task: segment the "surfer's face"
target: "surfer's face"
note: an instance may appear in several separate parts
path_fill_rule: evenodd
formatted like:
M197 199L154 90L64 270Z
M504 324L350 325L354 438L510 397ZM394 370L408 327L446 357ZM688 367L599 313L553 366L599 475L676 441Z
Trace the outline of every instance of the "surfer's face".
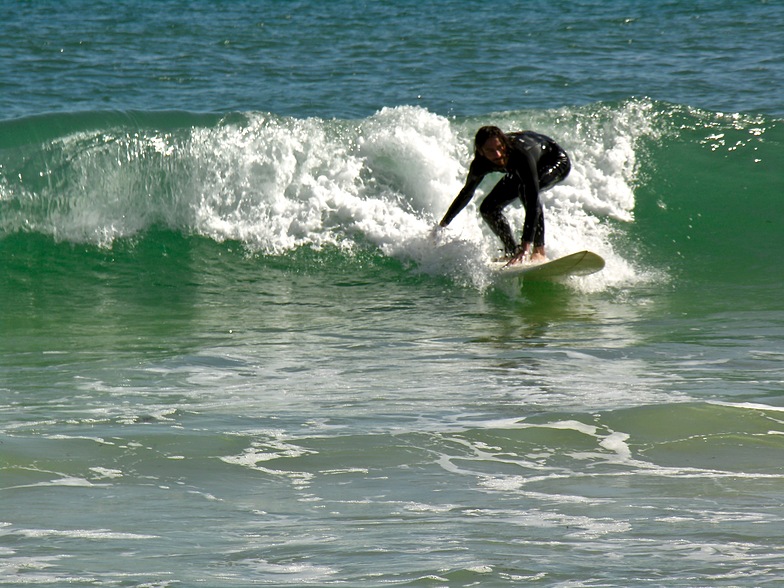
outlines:
M505 167L507 160L507 156L505 147L498 137L491 137L481 147L480 152L484 158L501 167Z

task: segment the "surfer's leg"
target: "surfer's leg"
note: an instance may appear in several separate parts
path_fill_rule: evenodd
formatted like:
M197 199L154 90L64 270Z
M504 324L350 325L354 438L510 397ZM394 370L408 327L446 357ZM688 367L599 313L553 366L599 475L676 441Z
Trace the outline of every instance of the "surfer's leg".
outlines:
M530 254L532 261L543 261L545 256L545 227L543 207L541 201L536 195L532 195L529 191L521 190L519 196L525 210L525 214L524 235L530 235L532 250L529 250L527 243L523 243L521 248L523 252Z
M545 161L539 163L539 177L540 193L552 187L566 178L571 170L571 164L568 156L565 151L561 150ZM537 198L536 224L534 232L532 257L532 261L545 261L545 237L544 216L541 201ZM529 204L522 194L521 199L525 207L527 216L534 211L529 210Z
M520 244L516 242L511 229L503 213L503 209L519 197L517 184L508 177L503 177L496 185L480 205L480 213L485 221L502 242L507 255L514 256L520 248Z
M537 262L541 262L546 260L545 245L545 228L543 208L541 202L537 199L535 204L527 201L521 197L526 213L526 218L535 213L536 217L531 254L531 260ZM536 206L537 210L531 210L530 206Z

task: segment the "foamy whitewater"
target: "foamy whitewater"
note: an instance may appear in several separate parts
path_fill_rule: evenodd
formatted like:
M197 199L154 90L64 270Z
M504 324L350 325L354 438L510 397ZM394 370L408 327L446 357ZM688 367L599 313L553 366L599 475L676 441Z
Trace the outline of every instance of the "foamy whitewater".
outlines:
M274 256L303 247L351 249L373 245L389 257L413 262L427 274L461 275L471 268L470 282L486 286L491 270L488 260L498 253L498 243L476 212L476 204L497 178L489 179L469 209L447 230L434 233L433 228L463 184L475 120L469 119L458 125L419 107L384 108L364 121L343 121L285 118L256 113L229 116L206 126L186 126L199 120L187 116L177 129L127 128L134 119L112 115L109 129L79 131L54 140L46 149L47 167L34 179L35 193L26 186L6 187L7 197L25 203L4 220L5 233L27 228L59 239L110 247L115 240L133 237L157 224L219 241L237 240L255 252ZM565 182L543 196L551 239L548 250L553 258L581 249L592 249L609 260L608 272L586 281L601 289L641 278L628 261L613 250L609 238L613 226L601 220L633 221L636 145L641 139L655 137L649 101L629 101L619 109L566 109L533 113L506 113L502 122L513 129L526 122L557 137L575 158L574 169ZM525 213L518 207L509 210L510 222L521 227Z
M778 586L784 565L780 518L784 492L784 346L782 211L784 143L780 44L784 7L778 2L511 4L380 2L67 1L17 4L0 21L0 514L0 586L406 586L701 587ZM543 194L549 257L590 249L608 261L601 273L557 283L527 282L492 270L500 245L476 210L497 177L487 177L471 204L445 229L434 228L464 183L478 126L545 132L566 148L574 165L568 179ZM524 223L521 205L506 209L516 232Z

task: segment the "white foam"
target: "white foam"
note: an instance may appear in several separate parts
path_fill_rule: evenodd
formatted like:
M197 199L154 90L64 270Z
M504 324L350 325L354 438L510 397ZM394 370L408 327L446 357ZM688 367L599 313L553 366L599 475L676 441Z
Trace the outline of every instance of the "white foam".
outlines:
M707 403L719 406L744 409L764 411L767 412L784 412L784 407L780 406L776 406L759 403L747 402L741 402L737 403L722 401L709 400Z
M96 474L98 478L110 478L108 479L120 478L124 475L122 471L117 469L101 467L90 467L89 469Z
M499 115L498 120L455 121L418 107L386 108L361 121L286 118L254 113L209 127L182 129L179 133L106 131L78 133L55 142L50 149L69 161L64 193L36 194L33 199L53 200L49 219L38 219L39 228L63 239L107 244L159 224L221 240L238 240L260 253L274 255L302 247L377 247L386 255L413 261L422 272L462 275L477 284L487 283L488 261L501 247L475 209L494 181L487 177L474 200L435 241L430 233L462 186L471 156L471 141L477 125L496 122L513 131L531 126L556 138L569 151L574 167L566 181L543 194L550 258L589 248L604 256L608 263L600 282L585 280L603 287L639 278L626 253L613 250L613 223L633 223L637 139L653 132L649 102L631 101L619 107L591 107ZM507 208L511 224L521 228L524 215L520 205Z
M11 532L13 534L30 538L49 538L56 537L95 540L137 540L156 539L160 537L155 535L121 532L117 532L106 529L72 529L68 530L52 529L18 529Z

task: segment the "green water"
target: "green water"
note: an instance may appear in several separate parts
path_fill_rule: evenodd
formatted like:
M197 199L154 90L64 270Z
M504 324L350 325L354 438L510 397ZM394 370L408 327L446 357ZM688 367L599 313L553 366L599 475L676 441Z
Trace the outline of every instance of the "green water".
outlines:
M0 107L0 440L0 585L105 586L519 586L775 586L780 582L784 369L782 287L782 133L778 44L782 8L775 3L606 3L488 6L439 1L425 7L410 3L96 2L17 4L0 26ZM463 183L474 131L483 124L546 132L565 146L574 164L568 180L543 195L551 257L591 248L608 261L599 274L549 285L498 278L488 262L499 246L472 204L436 239L431 230ZM513 205L509 220L521 227L523 211ZM518 34L499 35L519 15Z

